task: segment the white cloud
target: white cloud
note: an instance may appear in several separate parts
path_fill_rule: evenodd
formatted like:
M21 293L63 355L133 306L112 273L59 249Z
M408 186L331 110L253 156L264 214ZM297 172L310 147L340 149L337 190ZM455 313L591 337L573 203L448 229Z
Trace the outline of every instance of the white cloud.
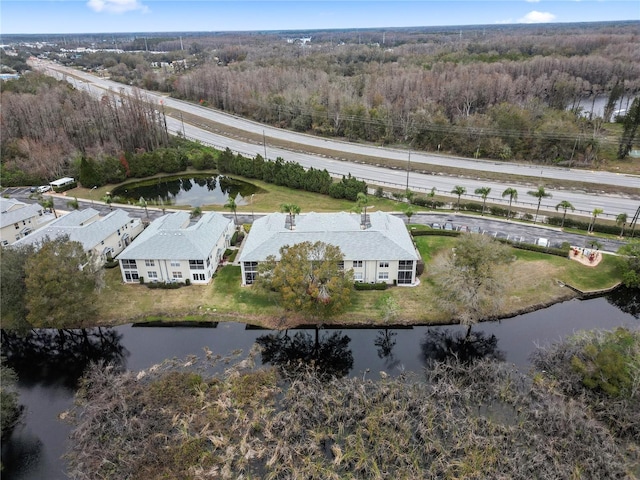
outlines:
M528 3L538 3L541 1L539 0L524 0Z
M97 12L105 12L118 14L136 10L139 10L146 14L149 10L148 7L144 5L138 0L88 0L87 5L88 7Z
M553 14L548 12L539 12L534 10L528 13L523 17L518 20L518 23L525 23L529 24L536 23L547 23L552 21L557 17Z

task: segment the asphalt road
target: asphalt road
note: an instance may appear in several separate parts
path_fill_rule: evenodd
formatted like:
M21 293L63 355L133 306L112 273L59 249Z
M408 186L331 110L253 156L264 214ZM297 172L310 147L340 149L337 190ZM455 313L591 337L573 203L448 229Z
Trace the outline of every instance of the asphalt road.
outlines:
M446 165L483 171L490 171L531 177L530 185L506 185L502 183L439 175L431 175L379 167L340 160L341 151L372 157L382 157L409 161L408 151L357 144L326 139L279 129L147 91L140 91L152 101L170 108L221 123L265 138L265 143L255 144L242 139L234 139L212 133L174 118L167 117L167 126L171 133L183 132L187 137L221 148L229 147L233 151L247 155L266 154L271 160L280 156L288 160L295 161L306 167L325 169L335 176L351 174L370 183L402 189L407 187L416 192L429 192L434 186L440 195L448 195L456 184L465 187L468 193L462 198L469 201L474 197L473 193L477 187L491 187L488 202L507 205L501 195L505 188L511 186L519 190L519 199L514 203L514 207L535 208L538 200L526 194L526 190L534 190L537 184L546 178L633 187L639 189L639 196L596 194L570 190L546 189L553 196L542 200L541 211L555 212L555 205L564 200L571 202L577 210L573 213L589 216L596 207L604 210L601 218L614 218L620 213L626 213L631 219L640 205L640 177L611 173L486 161L479 161L441 155L433 155L412 152L410 161L414 169L419 163ZM106 90L116 94L133 92L133 88L80 71L66 68L51 62L38 61L36 67L58 78L65 78L78 88L87 90L96 95L102 95ZM332 158L273 147L268 144L272 138L299 144L301 150L306 145L324 148L336 152Z

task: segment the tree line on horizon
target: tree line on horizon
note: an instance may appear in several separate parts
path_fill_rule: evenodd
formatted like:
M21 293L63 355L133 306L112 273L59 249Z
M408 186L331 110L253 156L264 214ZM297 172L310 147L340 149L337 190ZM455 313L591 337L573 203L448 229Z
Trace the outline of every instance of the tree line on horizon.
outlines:
M607 22L575 25L412 28L321 31L310 32L313 41L304 45L295 39L299 32L235 33L203 33L182 36L160 35L158 39L134 37L120 46L125 52L93 52L82 55L52 57L65 64L105 72L114 80L166 93L266 123L298 131L383 144L405 144L411 148L452 153L465 156L573 166L592 166L602 160L625 157L634 144L639 115L617 116L619 110L632 110L632 101L640 89L640 67L636 60L637 22ZM184 59L172 68L157 67L159 50L166 60ZM601 117L590 113L604 98L605 106ZM622 128L609 124L613 119L625 124Z

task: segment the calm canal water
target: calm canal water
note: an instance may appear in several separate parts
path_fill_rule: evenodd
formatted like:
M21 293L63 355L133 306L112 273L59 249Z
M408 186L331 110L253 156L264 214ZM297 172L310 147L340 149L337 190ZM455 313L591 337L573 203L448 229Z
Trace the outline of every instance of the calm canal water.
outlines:
M183 358L189 355L202 355L205 348L225 357L238 349L247 352L256 341L264 347L263 362L268 359L275 363L295 357L308 358L322 356L321 362L327 370L352 375L368 375L376 379L381 369L395 375L403 371L418 372L424 368L427 358L439 358L443 350L461 348L464 329L458 326L418 327L403 329L303 329L280 332L248 328L241 323L220 323L215 328L163 327L138 327L127 325L114 328L67 332L62 336L56 331L39 331L27 341L3 334L2 352L20 375L20 400L26 409L24 422L2 446L5 469L1 478L18 480L65 479L63 455L70 428L57 416L72 405L75 382L88 362L103 359L118 363L127 369L136 371L147 368L168 358ZM473 327L474 342L459 353L464 355L487 356L503 359L525 370L529 367L528 357L537 346L551 343L579 330L598 328L610 329L619 326L640 328L640 292L619 292L606 297L582 301L572 300L546 309L500 321L483 323Z

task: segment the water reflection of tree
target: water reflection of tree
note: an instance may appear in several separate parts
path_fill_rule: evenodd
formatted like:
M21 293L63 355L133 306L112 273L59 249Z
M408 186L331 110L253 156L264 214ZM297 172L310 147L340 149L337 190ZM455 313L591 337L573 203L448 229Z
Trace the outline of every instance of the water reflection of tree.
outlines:
M27 335L21 336L12 332L2 330L2 354L6 356L8 365L14 369L22 383L36 383L41 382L49 384L61 383L70 388L75 388L77 382L88 365L93 362L105 362L120 368L124 367L124 360L130 354L121 343L122 334L113 329L99 327L90 329L41 329L33 330Z
M276 365L293 374L298 371L305 370L309 367L313 368L324 377L342 377L348 374L353 365L353 355L348 346L352 339L338 331L320 337L319 328L315 328L315 336L305 332L297 332L291 337L288 331L263 335L256 339L256 343L262 347L262 362Z
M374 341L374 344L377 348L377 354L380 359L384 360L386 369L391 369L399 365L399 360L396 359L393 353L393 349L396 344L395 336L397 336L397 332L394 332L387 328L379 331Z
M631 315L636 319L640 319L640 289L623 288L619 288L605 296L607 301L612 305L618 308L622 311Z
M504 352L497 349L498 339L494 334L489 336L482 332L472 332L467 335L463 332L443 329L428 329L421 343L421 348L422 356L427 364L444 361L455 358L463 363L470 363L476 360L483 359L491 359L499 361L504 361L505 357Z
M181 186L183 191L187 192L191 190L193 186L192 179L190 178L182 178L181 181Z

